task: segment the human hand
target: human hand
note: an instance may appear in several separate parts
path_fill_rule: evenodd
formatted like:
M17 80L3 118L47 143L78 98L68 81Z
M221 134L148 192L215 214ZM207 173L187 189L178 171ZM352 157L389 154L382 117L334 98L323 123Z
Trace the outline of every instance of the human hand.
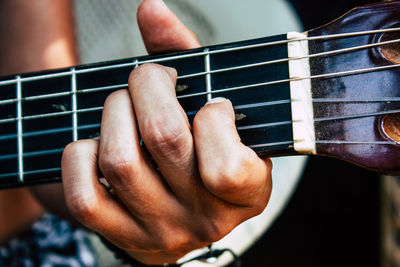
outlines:
M63 185L67 204L72 214L85 225L99 233L138 260L148 264L172 263L192 250L203 247L222 238L243 221L262 212L267 204L271 190L271 160L261 160L252 150L241 143L235 127L235 116L230 100L216 99L206 104L196 115L192 127L176 98L175 91L177 75L176 70L153 64L147 64L135 69L129 77L129 90L117 91L108 97L104 106L100 140L82 140L68 145L64 152L62 162ZM161 0L143 0L138 12L138 20L147 49L152 53L193 48L199 46L196 38L166 7ZM113 189L111 194L99 181L99 169ZM148 150L140 146L140 135Z

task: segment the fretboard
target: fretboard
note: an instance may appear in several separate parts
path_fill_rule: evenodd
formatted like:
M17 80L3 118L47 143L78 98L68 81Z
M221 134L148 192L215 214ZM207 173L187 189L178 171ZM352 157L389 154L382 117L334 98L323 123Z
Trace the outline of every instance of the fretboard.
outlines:
M288 47L285 34L277 36L163 55L132 58L103 63L78 66L72 68L9 76L0 79L0 188L5 188L49 182L59 181L61 176L60 161L63 149L68 143L81 139L93 138L100 135L100 126L103 103L108 95L115 90L127 88L127 80L130 72L139 65L151 62L176 68L179 75L177 86L177 96L191 123L197 111L211 98L222 97L230 99L234 106L237 119L237 127L243 143L254 149L261 156L294 154L289 78Z

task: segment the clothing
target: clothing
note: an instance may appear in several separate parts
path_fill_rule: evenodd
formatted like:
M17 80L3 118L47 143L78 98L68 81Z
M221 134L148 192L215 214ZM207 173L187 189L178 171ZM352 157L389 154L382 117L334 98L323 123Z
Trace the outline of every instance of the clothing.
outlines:
M69 223L60 219L53 215L49 214L44 214L42 218L33 224L28 232L11 240L7 245L0 247L0 266L17 267L32 267L36 266L47 267L92 267L97 266L95 258L86 232L74 227Z

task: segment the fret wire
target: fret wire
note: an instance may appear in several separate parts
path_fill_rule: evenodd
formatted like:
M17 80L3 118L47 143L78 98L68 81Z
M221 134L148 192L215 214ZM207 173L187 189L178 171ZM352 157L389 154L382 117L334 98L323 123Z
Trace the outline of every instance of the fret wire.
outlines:
M72 97L71 95L72 107L72 126L73 130L72 135L72 139L73 141L77 141L78 139L78 119L77 112L78 108L77 103L77 84L75 68L72 68L71 71L71 89Z
M24 180L23 149L23 137L22 139L23 130L22 115L23 117L22 110L22 104L21 100L22 96L22 87L21 78L20 76L16 76L17 84L16 83L17 97L18 100L17 105L17 120L18 152L18 181L23 184Z
M137 58L133 60L134 68L135 70L139 65L139 61Z
M309 41L325 39L334 39L348 37L353 37L365 35L369 35L379 33L384 33L391 32L400 31L400 28L390 28L388 29L384 29L367 31L353 32L337 34L316 36L290 40L275 41L271 42L248 45L237 47L224 48L216 50L208 51L207 54L213 54L230 52L243 50L260 47L277 45L286 44L292 42L305 41ZM138 64L153 63L181 59L189 57L204 56L206 52L197 52L181 55L172 56L168 56L163 58L139 61ZM89 67L85 69L77 70L77 74L82 73L86 73L116 68L128 67L133 65L133 63L122 63L113 65L97 67ZM32 77L21 77L22 82L39 80L43 79L61 77L70 75L69 71L63 72L50 74L46 74ZM17 79L9 79L11 80L0 81L0 86L12 84L17 83Z
M384 45L400 42L400 39L393 40L358 46L354 47L335 50L320 53L312 54L307 56L288 58L255 63L238 66L234 67L224 68L202 72L178 76L178 79L184 79L213 74L218 73L255 67L281 63L286 62L290 60L295 60L304 59L323 56L347 52ZM124 89L128 87L127 83L124 84L107 86L77 90L76 94L77 93L88 93L116 89ZM71 92L60 92L62 93L49 94L22 98L22 101L32 101L41 99L45 99L64 96L71 94ZM17 102L17 99L9 99L7 100L0 100L0 105L3 105L12 103ZM138 59L135 59L133 63L120 64L124 66L128 65L137 67L140 64L144 64L143 62L139 63ZM209 52L205 57L209 57ZM81 72L75 71L75 74Z
M206 72L205 79L205 84L207 95L207 101L210 101L212 98L212 93L211 76L211 72L210 74L211 69L210 58L210 54L206 52L209 52L209 49L205 49L206 54L204 59L205 71Z

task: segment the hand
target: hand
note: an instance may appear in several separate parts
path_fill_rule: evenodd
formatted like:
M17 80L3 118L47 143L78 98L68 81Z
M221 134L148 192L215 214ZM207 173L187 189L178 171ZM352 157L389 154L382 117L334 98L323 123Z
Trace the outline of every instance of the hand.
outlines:
M141 65L129 76L129 90L117 91L108 97L104 106L100 140L83 140L68 145L64 152L62 162L63 184L67 204L72 214L85 225L98 232L138 260L148 264L172 263L192 250L203 247L222 238L243 221L262 212L267 204L271 190L271 160L261 160L252 150L241 143L235 127L234 111L229 100L217 99L206 104L197 114L191 127L183 110L176 99L175 90L177 75L176 70L154 64ZM161 0L144 0L139 8L138 19L146 46L150 53L192 48L199 46L196 38L166 7ZM99 182L99 168L112 188L112 194ZM141 146L139 134L143 139L148 151Z

